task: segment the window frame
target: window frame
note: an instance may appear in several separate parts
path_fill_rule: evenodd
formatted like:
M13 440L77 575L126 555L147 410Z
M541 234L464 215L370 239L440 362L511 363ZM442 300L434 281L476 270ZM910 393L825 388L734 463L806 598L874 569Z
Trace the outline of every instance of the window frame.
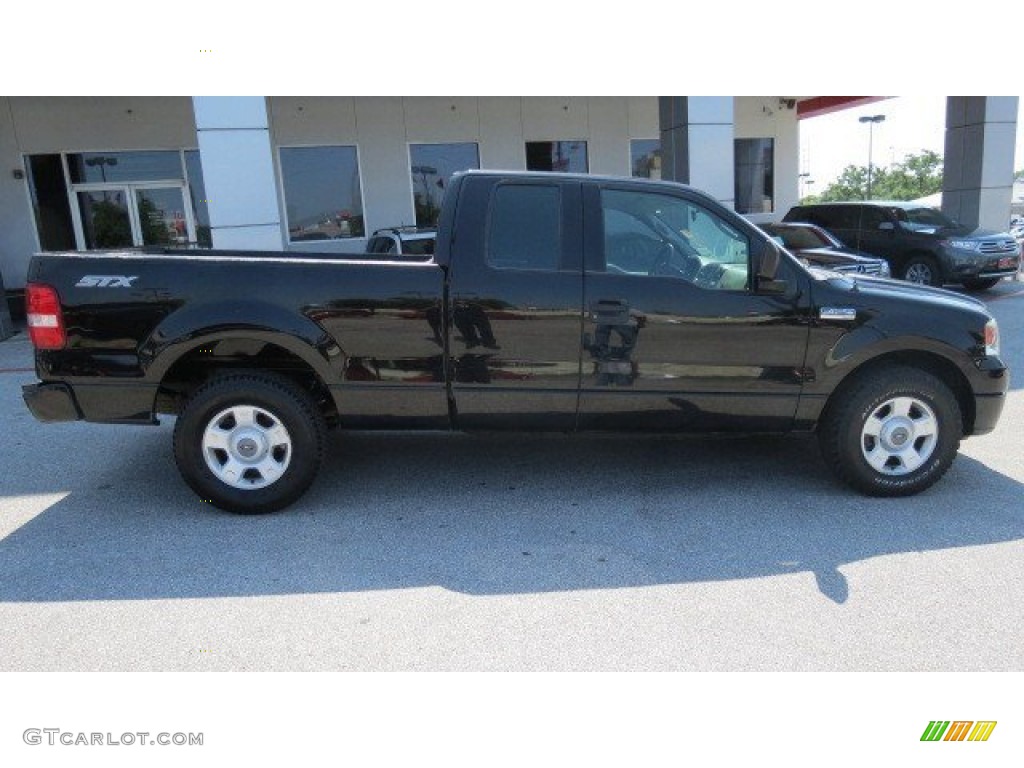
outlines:
M629 137L627 144L627 157L629 172L629 178L634 179L642 179L655 180L650 177L637 176L633 174L634 167L633 152L633 142L658 142L659 148L659 152L663 150L662 142L660 137L649 138L645 137ZM664 154L662 153L661 157L664 162ZM662 180L663 176L656 180Z
M346 243L361 240L369 241L373 231L368 224L370 218L366 207L360 146L358 142L348 143L318 143L297 143L277 144L274 151L278 183L278 190L281 208L282 220L281 224L285 237L286 246L309 247L322 247L326 243ZM288 218L288 208L281 149L309 149L312 148L355 148L357 174L359 181L359 194L364 233L362 235L336 238L329 238L325 240L292 240L290 232L290 222Z

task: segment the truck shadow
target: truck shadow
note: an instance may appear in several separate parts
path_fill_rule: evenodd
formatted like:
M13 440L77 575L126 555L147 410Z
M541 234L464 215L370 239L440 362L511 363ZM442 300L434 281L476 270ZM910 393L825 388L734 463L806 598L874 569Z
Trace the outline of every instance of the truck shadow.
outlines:
M316 486L294 508L269 516L245 517L222 513L196 499L176 475L166 427L129 437L135 471L126 470L116 451L92 467L76 465L70 493L0 540L0 602L186 598L343 592L436 586L472 595L601 589L741 579L811 571L823 596L842 604L850 592L840 567L873 557L1024 539L1021 484L962 454L940 485L910 500L867 499L831 481L811 440L757 438L706 440L615 436L391 434L334 434L330 454ZM62 491L61 471L33 482L9 472L0 482L0 497Z

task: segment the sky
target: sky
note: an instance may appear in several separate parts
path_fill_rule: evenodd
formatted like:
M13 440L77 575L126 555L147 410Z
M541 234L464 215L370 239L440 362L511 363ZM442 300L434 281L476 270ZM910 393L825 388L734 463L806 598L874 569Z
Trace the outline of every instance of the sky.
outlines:
M815 183L801 191L808 193L819 193L850 164L867 165L868 153L868 126L859 122L860 116L885 114L885 121L874 125L872 158L875 166L887 166L899 161L908 154L928 149L943 155L946 96L903 96L872 103L864 106L800 121L800 173L807 172ZM1024 169L1024 98L1019 98L1018 110L1015 170Z

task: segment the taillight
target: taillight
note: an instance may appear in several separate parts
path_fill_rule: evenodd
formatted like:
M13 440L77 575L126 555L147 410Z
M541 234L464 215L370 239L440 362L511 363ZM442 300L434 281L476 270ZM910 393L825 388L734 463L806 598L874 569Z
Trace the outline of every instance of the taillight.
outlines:
M27 283L25 295L27 320L30 339L35 349L59 349L65 347L66 337L59 297L54 287L45 284Z

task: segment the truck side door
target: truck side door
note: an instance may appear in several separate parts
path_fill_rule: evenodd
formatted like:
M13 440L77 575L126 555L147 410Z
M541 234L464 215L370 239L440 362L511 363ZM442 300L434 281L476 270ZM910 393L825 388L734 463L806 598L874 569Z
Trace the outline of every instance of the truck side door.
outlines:
M753 263L765 245L743 221L684 191L650 189L626 182L596 182L585 185L584 357L578 423L580 429L634 429L674 431L785 431L791 428L800 393L808 335L807 310L798 295L807 295L806 276L784 258L779 274L789 282L786 294L759 294L752 289Z
M456 422L459 429L525 429L572 430L575 424L580 375L580 338L582 327L582 221L579 180L528 177L474 176L466 179L459 196L449 280L448 348Z

